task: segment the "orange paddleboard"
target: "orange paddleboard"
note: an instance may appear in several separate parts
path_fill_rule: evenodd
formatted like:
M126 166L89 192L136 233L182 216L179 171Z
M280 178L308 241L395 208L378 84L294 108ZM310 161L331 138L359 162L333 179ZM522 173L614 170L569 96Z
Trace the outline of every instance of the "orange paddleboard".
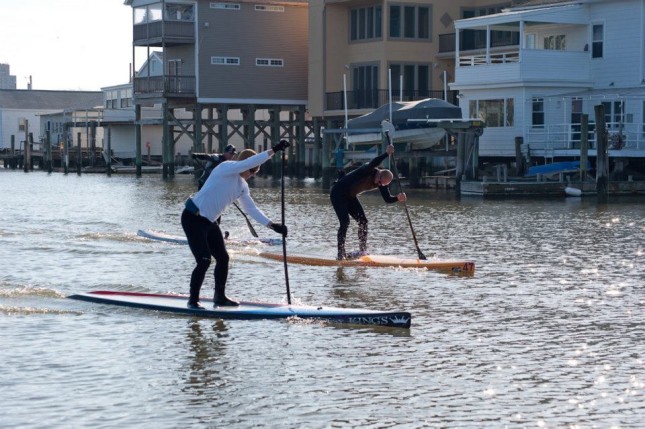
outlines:
M387 267L416 268L441 271L459 274L474 274L475 270L475 264L473 261L460 260L426 260L406 258L400 258L395 256L379 255L368 255L362 256L356 259L343 260L339 260L321 257L316 257L297 255L287 255L287 262L290 263L320 266L371 267ZM274 260L283 261L282 253L260 252L259 256Z

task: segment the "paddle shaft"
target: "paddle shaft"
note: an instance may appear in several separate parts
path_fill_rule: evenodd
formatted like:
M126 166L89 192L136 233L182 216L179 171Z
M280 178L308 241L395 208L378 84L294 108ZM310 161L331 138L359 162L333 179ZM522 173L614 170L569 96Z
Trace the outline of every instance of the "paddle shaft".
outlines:
M252 235L256 238L258 237L258 235L247 216L235 202L233 204L237 209L243 216Z
M414 242L419 258L419 259L426 260L427 258L420 249L418 243L408 210L406 201L404 199L403 203L405 211ZM389 155L391 156L391 167L395 178L398 184L400 192L403 193L402 187L397 170L396 163L393 155ZM391 141L389 134L389 132L385 132L389 145Z
M281 221L282 225L285 225L285 185L284 181L285 169L285 151L283 148L281 155ZM286 240L286 236L282 237L283 256L283 260L285 276L287 299L288 304L291 304L290 287L289 283L288 268L287 259Z

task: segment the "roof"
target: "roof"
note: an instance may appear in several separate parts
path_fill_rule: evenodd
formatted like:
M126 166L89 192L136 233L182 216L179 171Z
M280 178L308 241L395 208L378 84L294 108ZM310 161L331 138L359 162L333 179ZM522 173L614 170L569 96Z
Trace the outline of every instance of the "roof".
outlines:
M514 3L514 7L520 8L527 7L542 6L563 4L574 3L581 3L581 0L576 1L568 0L516 0Z
M596 99L600 101L604 99L626 99L630 98L639 99L645 99L645 87L631 87L629 88L614 88L594 89L582 91L572 92L549 96L544 98L578 97L585 99Z
M0 89L0 109L15 109L38 110L61 109L89 109L103 105L103 92L99 91L68 91L36 90Z
M561 24L588 24L589 19L586 7L580 2L555 3L551 2L540 7L530 8L521 7L505 9L500 13L490 15L486 15L455 21L455 29L463 29L486 28L486 26L495 25L499 25L523 22L548 23Z

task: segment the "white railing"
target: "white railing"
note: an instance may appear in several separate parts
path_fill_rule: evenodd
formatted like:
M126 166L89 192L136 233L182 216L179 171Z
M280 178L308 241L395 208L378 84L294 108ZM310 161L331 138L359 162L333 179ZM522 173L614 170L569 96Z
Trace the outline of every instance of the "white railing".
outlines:
M490 53L490 55L482 54L463 56L459 56L459 66L471 66L489 64L494 64L515 63L519 62L520 57L519 54L519 50L510 50L512 51Z
M530 128L526 133L526 142L531 149L542 150L556 150L579 149L582 136L580 130L582 126L578 123L566 123L564 124L553 124L541 129L535 128ZM622 149L635 150L641 150L645 151L645 124L641 123L633 124L607 123L608 135L608 143L609 149L618 150ZM588 135L589 149L596 149L596 134L594 131L594 124L590 122Z

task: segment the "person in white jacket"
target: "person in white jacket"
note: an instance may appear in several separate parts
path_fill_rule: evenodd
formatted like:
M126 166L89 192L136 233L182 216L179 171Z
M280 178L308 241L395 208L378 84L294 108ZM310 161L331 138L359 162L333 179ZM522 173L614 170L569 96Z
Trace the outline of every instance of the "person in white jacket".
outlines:
M246 149L239 153L235 161L224 161L212 172L200 190L187 199L181 218L181 223L197 265L192 272L190 284L190 295L187 307L197 309L204 309L199 301L201 288L207 271L211 263L211 256L215 259L214 277L215 283L214 306L238 306L238 302L230 299L225 295L225 290L229 267L229 257L222 232L216 221L227 207L236 201L253 219L286 237L288 228L284 225L272 222L255 204L250 195L247 180L259 171L260 165L267 161L277 152L289 147L289 143L284 139L268 150L257 154L251 149Z

